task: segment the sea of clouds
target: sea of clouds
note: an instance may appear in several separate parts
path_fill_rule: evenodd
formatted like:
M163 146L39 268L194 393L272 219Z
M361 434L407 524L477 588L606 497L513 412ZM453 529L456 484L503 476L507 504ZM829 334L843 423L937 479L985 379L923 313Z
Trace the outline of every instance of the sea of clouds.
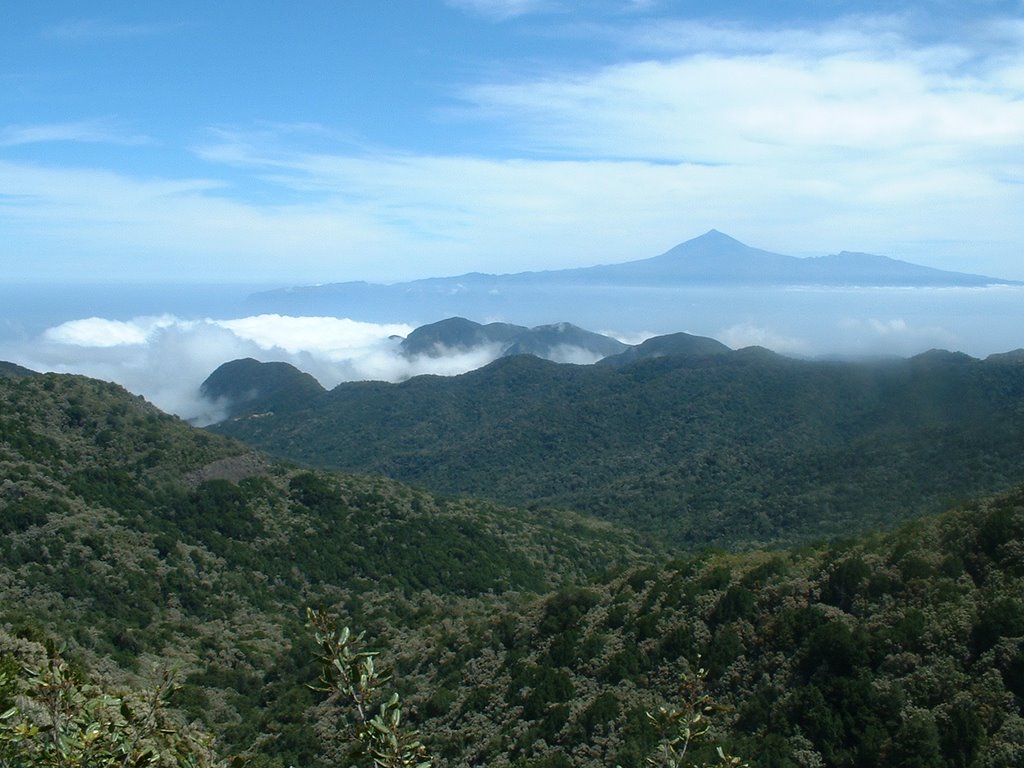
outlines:
M434 349L431 355L409 357L401 353L400 343L415 327L404 323L374 323L334 317L263 314L232 319L183 319L169 313L123 320L93 317L70 320L49 327L33 340L0 350L0 355L36 371L80 374L117 383L167 411L202 427L224 418L223 404L204 399L199 390L207 377L223 363L242 358L289 363L313 376L328 390L344 381L370 380L399 382L420 374L455 375L474 370L495 360L504 352L501 345L479 346L470 350ZM784 335L753 323L742 323L723 328L716 336L732 349L757 344L786 355L810 355L816 350L804 339ZM573 347L556 347L548 357L560 363L591 364L600 358L592 352ZM655 333L613 334L626 343L638 344Z
M456 375L484 366L503 354L500 345L463 350L435 350L433 355L410 358L401 353L401 340L417 327L410 322L371 322L335 317L207 310L210 316L191 307L152 313L116 309L114 298L91 289L93 308L88 310L57 292L44 301L33 294L17 307L18 292L0 294L9 306L0 306L0 358L42 372L74 373L115 382L167 411L202 426L223 418L222 408L200 396L201 383L224 362L249 357L265 362L283 361L313 375L326 389L346 381L372 380L398 382L420 374ZM734 349L755 344L789 356L910 356L936 346L981 357L1022 347L1021 327L1024 287L1011 286L986 289L877 289L746 291L693 291L663 299L644 293L643 311L622 310L576 305L565 308L568 320L636 345L650 336L682 330L715 338ZM595 363L593 353L567 347L549 354L556 362ZM149 306L173 303L166 292L145 298ZM481 322L499 319L527 324L520 318L473 318ZM222 289L210 294L223 304Z
M415 328L406 324L378 324L333 317L299 317L267 314L224 320L185 320L169 314L121 320L93 317L71 320L49 328L37 339L7 352L7 356L33 370L80 374L121 384L133 393L140 394L164 410L203 426L221 418L220 408L200 395L200 384L222 363L241 358L287 362L312 375L328 389L343 381L374 380L397 382L419 374L453 375L472 370L496 359L502 352L498 347L480 347L467 352L450 351L440 356L407 358L400 353L400 341Z

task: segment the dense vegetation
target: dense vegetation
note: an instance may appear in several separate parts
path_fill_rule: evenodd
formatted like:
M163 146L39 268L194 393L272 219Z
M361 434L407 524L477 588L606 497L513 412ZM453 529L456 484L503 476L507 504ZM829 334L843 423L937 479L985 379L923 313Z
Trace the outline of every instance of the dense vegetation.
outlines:
M628 571L606 583L560 590L523 613L494 616L484 632L469 629L453 643L480 648L466 660L429 665L422 688L434 692L419 710L423 729L434 736L437 750L454 761L464 759L468 747L474 764L639 765L654 737L642 713L672 696L680 674L700 654L709 670L713 694L731 707L728 747L760 767L835 766L1014 766L1024 764L1024 489L909 525L892 534L793 552L706 555Z
M385 480L333 474L272 463L240 444L189 427L114 386L74 376L0 378L0 710L35 683L16 674L27 655L41 668L45 645L65 644L74 680L92 676L96 692L157 689L169 668L179 679L162 720L194 745L203 730L217 735L220 755L244 752L257 767L342 765L351 748L334 700L311 690L320 672L304 606L324 606L367 632L437 766L641 766L660 736L648 712L680 698L679 681L702 659L714 699L724 704L713 735L756 767L998 768L1024 764L1024 487L912 522L892 532L781 551L686 553L672 559L639 551L621 531L564 513L523 511L463 500L443 500ZM125 702L146 701L142 694L116 693ZM697 748L694 760L715 759Z
M207 768L227 765L214 754L209 735L187 724L166 708L166 696L174 684L168 674L151 691L111 690L89 681L83 671L70 664L52 647L13 637L0 629L0 767L5 768Z
M312 700L298 681L310 674L309 643L302 643L305 604L337 606L376 634L385 646L398 628L442 619L452 611L482 610L504 593L539 592L595 576L636 556L623 534L566 513L548 512L539 521L532 515L486 503L438 499L385 480L318 473L269 463L242 445L192 428L112 385L75 376L0 377L0 621L23 637L66 641L88 665L107 670L112 662L133 675L146 676L154 663L174 665L185 679L175 701L237 748L250 743L261 733L276 733L275 750L301 764L311 757L310 736L294 720Z
M979 361L957 353L931 352L911 359L856 363L790 360L756 348L731 352L697 346L692 354L675 354L619 366L562 366L527 356L513 357L459 377L418 377L401 384L349 383L305 399L304 405L268 394L237 405L235 417L212 428L279 455L317 466L381 474L440 492L484 496L511 504L556 506L586 512L691 549L712 544L784 543L874 529L914 515L940 511L958 499L1000 491L1024 479L1024 362L1018 354ZM210 378L224 392L254 386L259 379L227 365Z

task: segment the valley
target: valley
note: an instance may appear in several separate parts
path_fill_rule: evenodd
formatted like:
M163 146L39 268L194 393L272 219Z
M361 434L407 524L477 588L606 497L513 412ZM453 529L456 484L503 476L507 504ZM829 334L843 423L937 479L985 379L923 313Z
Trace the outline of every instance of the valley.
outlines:
M237 440L190 427L113 384L5 366L0 377L0 522L0 661L22 658L38 643L60 644L77 665L114 690L148 687L165 669L177 676L167 717L216 736L216 756L241 755L254 767L318 766L351 760L339 713L310 689L319 672L305 607L324 608L361 631L391 669L405 709L436 765L640 766L657 745L658 735L646 714L677 698L680 676L707 667L709 691L724 708L715 718L714 740L755 766L1012 766L1024 753L1023 475L1015 463L1023 370L1017 354L982 361L946 353L867 364L796 361L679 336L656 356L591 366L563 365L517 354L464 377L353 385L329 393L295 369L247 361L222 370L221 395L244 380L254 392L225 424L278 429L292 417L292 444L336 450L327 436L351 433L352 443L401 431L439 476L471 477L477 451L524 487L521 506L497 500L498 472L475 489L425 490L380 476L398 461L341 473L306 453L283 462ZM682 458L698 440L706 445L698 488L720 477L718 514L637 504L649 491L557 496L554 469L631 466L659 441ZM834 515L800 519L815 507L778 483L785 455L819 461L803 493L833 494L889 466L887 478L831 503ZM341 413L340 403L367 421L320 424L317 433L299 432L300 417ZM742 516L761 493L782 511L765 530ZM617 459L569 461L595 444L620 450ZM934 485L897 482L915 462ZM571 502L609 494L603 509ZM441 459L425 451L439 440L449 441ZM695 745L694 760L715 761ZM928 503L896 504L916 494ZM481 437L458 432L475 423Z
M1024 768L1024 0L788 3L522 0L104 3L5 2L0 45L0 768Z

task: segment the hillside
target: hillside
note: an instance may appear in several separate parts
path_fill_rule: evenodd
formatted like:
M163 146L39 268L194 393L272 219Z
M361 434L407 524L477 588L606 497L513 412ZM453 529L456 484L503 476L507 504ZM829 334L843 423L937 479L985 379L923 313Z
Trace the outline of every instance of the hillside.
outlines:
M485 503L439 499L386 480L312 472L270 462L241 444L194 429L114 385L72 376L0 377L0 625L26 637L60 638L87 664L110 671L112 663L132 675L150 676L153 663L176 668L185 682L176 701L235 747L246 746L266 728L284 729L283 740L301 740L276 752L306 761L313 751L301 725L276 722L278 708L314 701L301 685L313 671L303 625L306 605L337 606L387 642L390 634L458 612L478 611L490 603L590 578L639 557L623 533L562 512L534 515Z
M645 713L677 698L679 676L701 657L719 703L716 735L756 768L831 766L1004 768L1024 761L1024 486L882 534L789 551L699 554L657 561L619 543L623 533L563 514L532 515L479 502L441 500L394 483L276 465L237 443L193 429L112 385L68 375L0 380L0 522L0 670L10 669L10 648L25 650L34 639L66 642L78 668L134 685L151 678L155 668L176 668L183 684L170 701L219 736L224 753L247 749L257 768L336 766L342 758L339 713L306 686L316 677L315 652L301 618L304 605L327 605L368 635L394 673L411 718L440 767L468 765L564 766L642 766L657 737Z
M868 362L797 361L755 348L732 351L711 340L679 335L649 342L595 366L558 365L527 356L511 357L458 377L419 377L397 385L374 382L347 383L309 398L303 408L278 408L269 395L235 409L235 417L211 428L287 458L317 466L384 475L440 492L483 496L513 504L563 507L593 514L687 548L804 540L867 530L945 507L951 500L998 491L1024 479L1024 366L1013 355L982 361L938 350L909 359ZM210 378L222 379L227 366ZM650 356L629 361L645 350Z
M441 638L419 686L433 692L418 708L418 721L448 765L471 764L569 766L641 765L656 736L645 713L678 696L679 675L699 658L709 671L713 696L724 707L719 730L731 752L748 757L755 768L812 766L943 767L1019 766L1024 760L1024 488L1004 496L975 503L883 536L837 542L823 548L738 555L708 554L630 571L605 583L556 592L524 613L495 615L483 631L455 626ZM453 658L444 652L454 640L465 649Z
M37 373L29 369L10 362L0 361L0 377L20 377L37 375Z

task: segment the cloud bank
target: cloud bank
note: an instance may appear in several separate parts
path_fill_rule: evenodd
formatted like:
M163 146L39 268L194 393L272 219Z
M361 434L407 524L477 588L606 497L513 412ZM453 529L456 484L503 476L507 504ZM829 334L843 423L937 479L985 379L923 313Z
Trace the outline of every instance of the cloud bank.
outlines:
M224 417L219 405L199 397L200 384L222 363L241 358L286 362L314 376L327 390L344 381L372 380L398 382L420 374L455 375L482 367L503 354L502 344L464 349L433 349L429 355L409 358L402 354L400 342L415 329L411 324L360 322L345 318L267 314L227 319L184 320L169 313L122 320L93 317L70 320L51 327L36 338L0 344L0 357L38 371L81 374L118 383L166 411L204 426ZM964 338L936 322L935 311L893 314L870 295L859 306L861 310L822 314L822 301L836 301L835 297L794 305L789 316L774 316L772 311L690 332L715 338L735 349L756 344L792 356L901 354L912 355L931 347L964 350ZM1020 290L1000 292L997 303L989 296L965 291L959 301L971 315L983 315L966 304L975 296L998 324L1003 311L1015 313ZM561 363L592 364L600 355L568 345L550 349L548 358ZM605 330L605 334L635 346L656 333L636 331L626 334ZM975 354L1012 349L1013 343L996 340L983 349L966 349ZM931 307L937 294L923 292L916 307ZM777 300L791 304L801 298L787 293Z
M467 351L449 351L444 356L407 359L399 353L399 341L414 329L407 324L376 324L331 317L299 317L264 315L225 320L184 320L168 315L120 321L96 317L72 320L48 329L35 343L4 352L32 370L80 374L118 383L135 393L140 394L164 410L204 426L222 417L217 405L199 397L200 384L222 363L244 357L289 363L314 376L327 389L343 381L366 380L400 381L419 374L454 375L481 367L500 356L500 347L485 347Z

